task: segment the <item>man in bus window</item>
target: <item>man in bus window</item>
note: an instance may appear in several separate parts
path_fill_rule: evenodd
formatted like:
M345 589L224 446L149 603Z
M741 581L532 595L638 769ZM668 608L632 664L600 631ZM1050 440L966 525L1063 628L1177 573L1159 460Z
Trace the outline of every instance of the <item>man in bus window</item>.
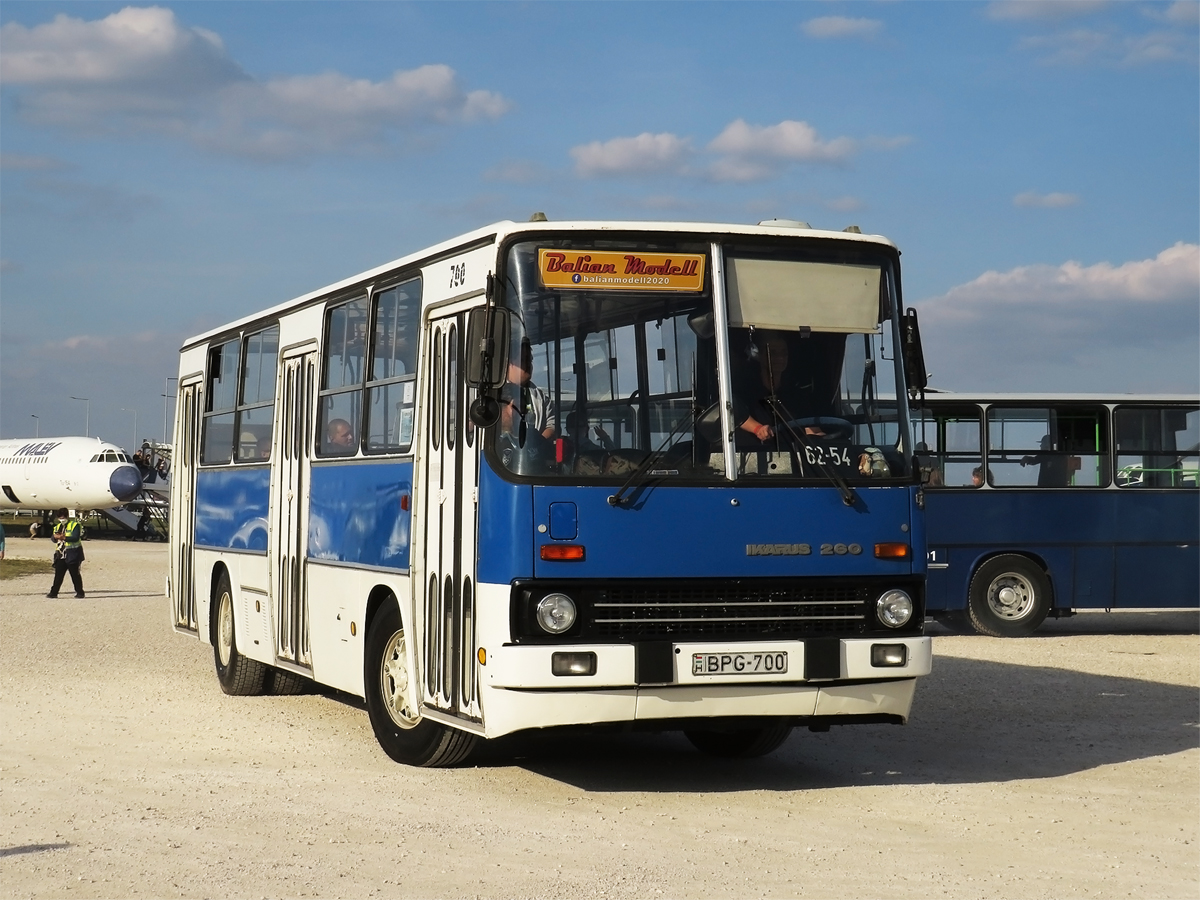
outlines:
M509 363L508 382L501 392L501 424L505 432L516 437L518 447L524 447L529 443L537 443L539 438L549 441L554 439L557 431L557 418L553 399L544 391L532 382L533 357L531 345L528 339L522 339L518 356ZM539 437L530 440L534 434Z
M345 419L335 418L328 423L325 448L327 452L338 453L353 453L354 435L352 427Z

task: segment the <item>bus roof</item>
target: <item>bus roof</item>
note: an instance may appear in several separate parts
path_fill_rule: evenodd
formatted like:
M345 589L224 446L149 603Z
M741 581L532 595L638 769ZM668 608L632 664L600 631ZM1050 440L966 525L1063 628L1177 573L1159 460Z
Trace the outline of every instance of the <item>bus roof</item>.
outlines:
M939 389L935 390L926 388L925 400L940 403L1007 403L1020 402L1041 403L1064 402L1118 403L1137 402L1200 402L1200 394L1152 393L1116 393L1076 392L1051 393L1045 392L956 392Z
M180 349L186 349L264 319L274 317L304 306L321 298L396 270L451 254L459 249L483 242L501 242L516 234L534 234L541 232L598 231L627 232L669 232L702 235L788 236L823 240L866 243L886 248L899 255L899 249L884 236L847 231L832 231L811 228L804 223L787 220L766 220L758 225L684 222L600 220L594 221L534 221L520 223L504 220L436 244L263 310L186 339Z

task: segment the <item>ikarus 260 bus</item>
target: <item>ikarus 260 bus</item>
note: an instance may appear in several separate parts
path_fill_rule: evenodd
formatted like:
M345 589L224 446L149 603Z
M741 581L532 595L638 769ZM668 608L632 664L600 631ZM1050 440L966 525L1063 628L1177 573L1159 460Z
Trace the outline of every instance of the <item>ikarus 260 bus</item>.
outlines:
M884 238L779 220L753 226L630 222L500 222L189 339L180 356L168 590L175 630L213 645L219 685L231 695L293 691L310 680L364 698L378 742L398 762L427 766L461 763L480 740L531 729L577 725L681 730L702 752L754 756L778 748L793 727L906 721L917 679L930 671L930 639L922 635L925 549L907 396L923 383L914 316L903 314L898 250Z

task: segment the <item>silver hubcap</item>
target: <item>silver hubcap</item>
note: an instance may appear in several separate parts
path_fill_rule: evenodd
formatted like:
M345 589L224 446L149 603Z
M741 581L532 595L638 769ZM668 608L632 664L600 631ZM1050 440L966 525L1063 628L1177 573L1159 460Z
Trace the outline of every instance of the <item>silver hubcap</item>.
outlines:
M232 655L233 641L233 619L231 598L228 592L222 594L219 601L218 624L218 649L221 665L226 668L229 664Z
M1017 620L1031 613L1035 606L1036 592L1031 582L1022 575L1010 572L997 577L991 582L988 592L988 603L992 612L1005 620Z
M395 724L402 728L413 728L420 720L409 697L409 675L407 661L406 643L403 631L396 631L388 641L383 654L380 677L381 696L390 717Z

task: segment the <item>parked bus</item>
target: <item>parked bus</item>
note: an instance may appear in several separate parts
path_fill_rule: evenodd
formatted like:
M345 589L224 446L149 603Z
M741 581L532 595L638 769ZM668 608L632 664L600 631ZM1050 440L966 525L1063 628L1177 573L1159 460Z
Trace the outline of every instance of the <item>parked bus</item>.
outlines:
M211 645L222 690L239 695L293 691L310 680L364 698L379 743L395 761L427 766L460 763L478 741L532 728L590 725L682 730L701 751L728 756L760 755L780 745L794 726L906 721L918 677L930 672L930 639L923 635L925 550L905 381L919 343L913 315L902 315L898 250L882 237L815 230L786 220L753 226L536 221L494 224L192 338L181 349L172 490L169 594L174 629Z
M933 616L965 614L976 631L995 636L1022 636L1032 632L1048 617L1070 615L1074 609L1149 608L1196 608L1200 603L1200 401L1196 396L1148 396L928 393L915 413L917 446L928 478L926 502L929 568L927 609Z

